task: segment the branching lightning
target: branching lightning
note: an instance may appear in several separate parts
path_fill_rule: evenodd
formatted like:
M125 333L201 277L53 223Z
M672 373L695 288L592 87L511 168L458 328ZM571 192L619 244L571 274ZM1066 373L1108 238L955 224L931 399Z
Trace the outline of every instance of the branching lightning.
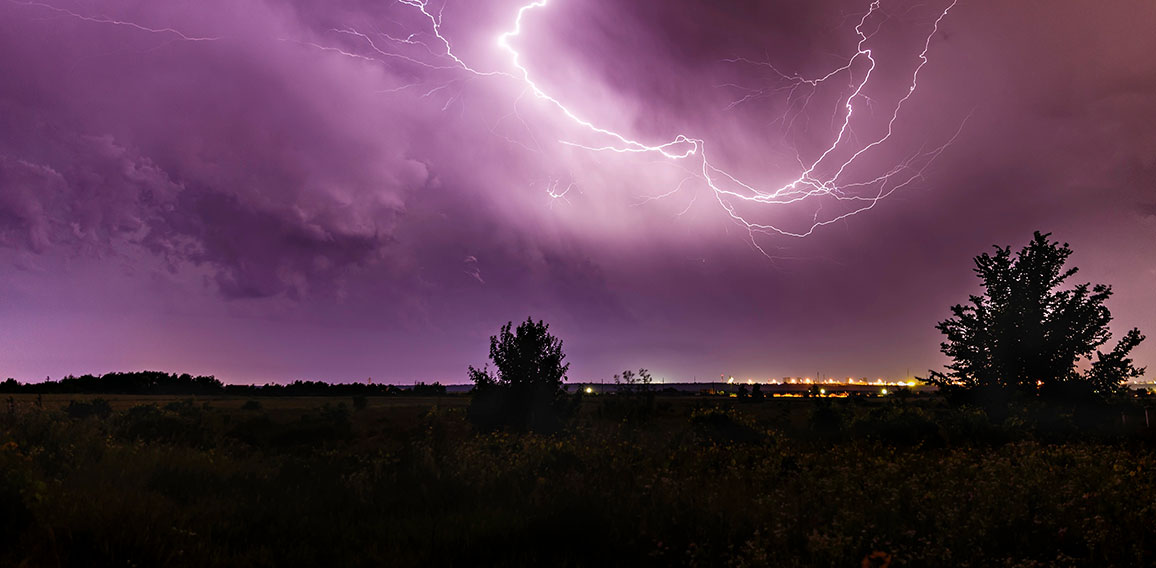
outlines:
M727 62L762 65L770 69L789 85L777 89L787 91L789 101L802 88L814 89L842 74L852 75L857 66L866 66L861 77L852 82L853 88L841 103L837 133L821 153L809 162L799 158L800 173L786 184L771 189L759 189L712 163L708 157L705 139L679 133L667 142L649 143L635 139L619 131L595 124L538 84L524 63L515 43L523 32L528 14L533 10L546 8L550 0L536 0L517 9L512 29L496 37L498 45L508 56L513 73L479 72L454 53L450 41L442 34L440 17L429 12L428 0L395 0L400 3L418 9L430 25L432 34L444 48L445 54L460 69L476 75L499 75L516 78L534 96L552 105L576 126L607 139L604 145L591 146L565 140L560 143L597 152L635 153L654 153L672 160L695 160L698 175L727 214L747 230L755 247L767 254L754 238L757 233L806 238L817 229L870 209L892 193L919 180L928 166L955 138L927 152L917 153L870 180L845 181L846 173L861 157L890 140L904 106L917 90L920 73L928 63L932 40L958 0L952 0L938 15L925 38L906 91L895 103L882 135L852 148L852 120L859 104L866 106L873 102L864 92L872 80L877 62L868 43L872 35L865 30L869 20L881 12L881 0L873 0L854 28L858 40L855 53L841 65L815 79L782 72L771 64L736 58ZM822 219L822 207L817 208L809 226L800 231L788 230L776 224L755 222L737 208L740 204L788 205L820 197L858 204L848 210ZM748 90L742 97L731 103L732 108L768 94L765 90ZM688 180L684 179L673 190L652 198L659 199L677 193ZM851 152L848 157L837 159L839 152ZM810 95L803 97L803 107L809 102Z
M905 91L892 103L882 133L862 141L853 130L854 117L880 102L867 95L879 64L869 42L882 24L874 24L885 17L879 0L872 0L853 28L857 40L854 52L828 72L812 77L784 72L771 63L743 58L724 59L727 64L757 66L768 69L781 84L766 90L728 83L719 86L740 94L726 107L731 110L767 97L786 94L786 109L778 121L790 129L810 102L816 90L835 79L846 76L847 88L832 116L832 138L809 160L796 153L799 173L780 186L758 187L721 167L709 158L706 139L682 132L663 142L647 142L593 120L564 101L569 97L546 90L525 63L518 44L533 12L546 9L551 0L534 0L517 8L511 28L494 38L510 68L487 71L473 66L457 53L442 27L445 4L433 11L429 0L393 0L394 4L413 11L422 28L395 34L362 31L351 26L330 29L328 33L344 42L341 47L303 39L279 38L324 52L378 64L411 66L416 70L453 73L453 78L434 83L418 80L382 92L424 88L423 98L445 97L443 111L462 96L450 88L467 80L485 78L515 82L523 91L513 102L514 111L498 120L491 133L506 119L515 118L530 136L533 146L504 137L534 153L543 148L517 109L519 103L527 93L551 106L572 125L603 142L593 145L560 138L557 143L595 152L651 154L666 162L676 162L689 173L675 188L645 200L663 199L681 191L691 181L700 181L732 220L745 228L757 250L767 254L756 238L759 234L806 237L820 228L870 209L894 192L920 180L930 163L945 150L955 137L934 148L913 154L868 179L858 179L851 173L866 156L893 138L903 108L918 90L920 74L928 63L933 39L959 0L951 0L938 14L924 39ZM87 15L36 1L8 0L12 3L47 10L59 15L93 23L128 27L143 32L171 35L182 41L211 41L219 38L190 35L171 27L152 27L99 15ZM816 201L812 218L795 229L763 220L768 209ZM545 191L554 200L563 200L577 185L551 182ZM822 204L833 200L846 205L828 214ZM695 202L696 194L679 216L685 214Z

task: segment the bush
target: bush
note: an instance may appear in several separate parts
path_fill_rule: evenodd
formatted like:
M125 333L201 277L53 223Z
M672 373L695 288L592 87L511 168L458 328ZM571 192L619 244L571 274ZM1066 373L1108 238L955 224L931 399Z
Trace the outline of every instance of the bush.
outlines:
M196 406L194 399L190 398L171 402L165 405L165 410L186 417L198 417L202 414L203 409Z
M249 417L236 423L228 432L226 436L256 447L285 447L316 446L347 441L354 434L349 409L343 402L333 405L326 403L320 407L301 415L296 421L282 422L275 421L263 414Z
M817 399L813 401L813 407L810 419L810 426L813 432L823 437L834 437L843 432L845 422L843 414L837 410L829 399Z
M106 418L112 413L112 409L108 401L102 398L97 398L87 402L70 400L64 410L69 417L75 419L82 419L91 416L95 416L99 418Z
M732 408L714 407L697 408L691 412L690 421L700 435L713 441L724 442L754 443L762 441L765 437L751 420Z
M937 447L944 445L945 439L936 421L922 408L905 406L900 404L888 404L879 408L873 409L866 416L854 422L851 428L855 434L873 440L898 445Z
M116 422L116 433L122 438L135 441L160 442L198 447L207 447L211 445L212 432L203 422L199 413L190 413L184 406L168 404L163 411L153 404L134 406L123 413Z

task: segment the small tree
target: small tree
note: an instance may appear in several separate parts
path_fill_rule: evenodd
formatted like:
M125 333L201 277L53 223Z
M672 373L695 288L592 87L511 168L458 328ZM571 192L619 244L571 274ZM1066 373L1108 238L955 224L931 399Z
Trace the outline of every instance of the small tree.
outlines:
M615 384L613 396L603 397L600 412L616 420L641 421L648 419L655 409L655 393L652 376L648 370L641 368L636 372L627 369L620 374L614 375L613 379Z
M1112 315L1104 303L1111 295L1111 287L1103 284L1082 283L1068 289L1061 289L1065 281L1079 270L1074 267L1065 269L1064 265L1072 252L1068 244L1049 241L1050 234L1035 232L1033 240L1013 257L1010 247L996 247L995 255L983 254L975 258L975 271L985 290L982 296L970 295L969 304L952 306L953 317L939 323L936 327L947 337L940 350L952 360L947 374L932 371L929 382L947 390L991 389L1017 392L1031 396L1082 393L1110 394L1120 390L1126 380L1141 376L1145 369L1135 367L1127 354L1145 338L1137 329L1129 330L1109 353L1096 350L1112 337L1108 327ZM1077 366L1080 360L1092 361L1094 353L1096 360L1082 373Z
M625 370L623 373L614 375L615 390L617 395L622 396L632 396L653 397L653 380L652 376L647 369L642 368L636 373L631 370Z
M550 431L558 429L574 408L563 387L569 365L562 350L562 341L549 333L547 324L529 318L512 332L512 322L503 325L498 335L490 337L490 358L496 370L491 372L488 365L481 369L470 366L468 370L469 378L475 385L468 417L477 425L491 428L505 425L517 428Z

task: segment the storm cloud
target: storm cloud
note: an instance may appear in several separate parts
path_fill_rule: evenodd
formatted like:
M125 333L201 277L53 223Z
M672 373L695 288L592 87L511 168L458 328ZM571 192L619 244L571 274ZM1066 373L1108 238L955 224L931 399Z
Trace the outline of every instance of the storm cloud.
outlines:
M705 185L694 161L592 150L609 142L529 91L495 38L513 26L517 1L431 3L428 9L468 70L451 60L424 13L399 2L11 2L0 4L0 314L9 324L0 336L0 372L23 378L154 366L248 382L299 378L461 381L466 364L482 362L487 337L508 319L545 318L566 341L576 377L594 379L642 365L674 380L728 374L756 378L811 374L897 376L941 365L933 323L974 289L969 258L995 244L1023 244L1037 228L1072 244L1084 278L1116 285L1112 306L1120 328L1156 321L1153 194L1156 184L1156 63L1146 56L1156 45L1143 23L1156 21L1156 7L1140 0L1093 7L1081 2L958 3L930 39L927 63L888 140L847 173L865 181L911 162L912 181L867 211L821 228L805 239L749 234ZM772 188L788 182L838 134L841 102L868 69L863 59L823 88L801 88L790 76L820 77L854 56L866 3L829 1L783 6L751 1L558 1L528 14L517 45L535 80L585 119L656 145L683 134L704 140L712 162L748 184ZM868 20L876 78L857 109L848 140L871 140L886 128L896 101L905 94L931 26L946 4L895 1ZM809 200L787 207L739 206L749 219L799 231L849 210L847 202ZM1156 352L1147 344L1137 352L1142 365Z

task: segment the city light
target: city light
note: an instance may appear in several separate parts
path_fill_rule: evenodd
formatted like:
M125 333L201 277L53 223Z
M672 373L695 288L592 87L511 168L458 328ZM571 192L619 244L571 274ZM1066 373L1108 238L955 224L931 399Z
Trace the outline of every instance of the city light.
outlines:
M839 379L832 378L816 379L809 377L784 377L780 379L770 378L763 380L748 379L746 384L785 385L815 385L838 386L866 386L889 387L915 387L920 384L914 380L900 380L879 378L872 380L865 377L859 378L850 377ZM734 382L733 378L726 383L730 384Z

